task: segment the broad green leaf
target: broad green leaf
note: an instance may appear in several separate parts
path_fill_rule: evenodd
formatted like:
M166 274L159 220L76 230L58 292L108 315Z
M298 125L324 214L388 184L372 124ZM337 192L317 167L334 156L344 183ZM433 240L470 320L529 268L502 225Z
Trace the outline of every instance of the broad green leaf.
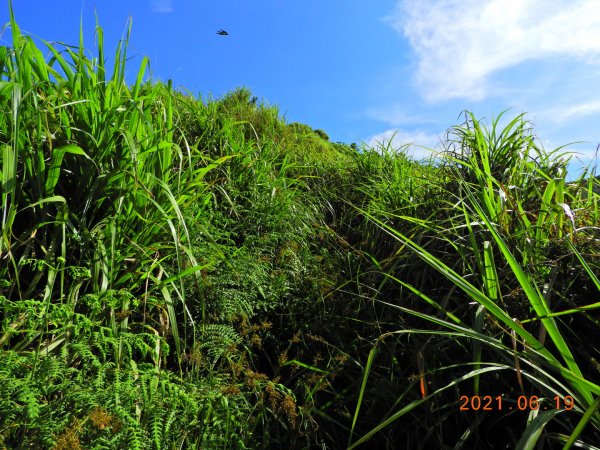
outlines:
M87 156L85 152L81 148L74 144L68 144L68 145L54 149L50 161L50 165L47 171L47 175L46 179L45 188L46 195L52 195L59 179L62 164L65 153L71 153L71 154Z

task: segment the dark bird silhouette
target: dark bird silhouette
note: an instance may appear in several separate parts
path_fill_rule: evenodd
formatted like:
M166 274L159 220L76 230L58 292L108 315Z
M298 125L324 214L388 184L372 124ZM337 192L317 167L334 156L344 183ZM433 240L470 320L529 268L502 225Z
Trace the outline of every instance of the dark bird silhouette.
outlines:
M222 29L220 29L217 31L217 35L218 34L222 36L225 36L229 34L228 32Z

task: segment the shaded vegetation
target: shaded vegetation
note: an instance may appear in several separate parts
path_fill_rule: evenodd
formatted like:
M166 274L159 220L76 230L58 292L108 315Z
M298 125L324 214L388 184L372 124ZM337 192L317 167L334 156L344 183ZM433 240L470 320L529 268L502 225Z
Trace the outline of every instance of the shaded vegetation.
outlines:
M450 129L444 152L434 161L416 162L390 147L362 148L331 142L325 132L282 120L276 107L263 104L244 87L216 100L196 99L165 84L144 81L148 61L143 58L132 86L125 83L126 41L117 47L114 68L107 68L100 26L97 56L89 59L81 41L76 48L45 44L49 59L11 18L13 47L0 47L1 244L0 248L0 448L358 448L549 448L591 445L600 441L599 384L600 229L598 181L592 169L572 184L565 181L568 155L542 150L523 115L501 127L498 118L488 126L467 112L463 124ZM494 398L492 410L461 410L461 396Z

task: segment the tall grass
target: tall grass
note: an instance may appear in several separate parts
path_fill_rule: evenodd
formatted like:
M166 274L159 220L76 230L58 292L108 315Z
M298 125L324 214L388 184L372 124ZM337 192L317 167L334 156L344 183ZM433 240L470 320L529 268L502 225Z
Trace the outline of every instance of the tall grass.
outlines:
M285 428L302 426L292 390L260 371L262 364L254 360L271 325L266 314L280 307L279 297L302 297L307 290L318 289L306 240L313 229L315 206L300 207L303 186L294 161L274 146L274 134L285 127L275 109L253 104L242 95L206 104L174 91L172 85L146 82L147 59L143 57L132 86L126 83L127 42L132 25L116 50L112 69L106 66L101 26L97 26L97 56L88 58L82 36L76 48L45 43L48 59L31 38L21 33L10 8L13 47L0 49L0 103L7 114L0 115L2 234L0 241L0 280L2 369L0 443L4 446L26 446L66 448L101 444L110 448L170 448L174 446L244 448L250 443L292 440L298 433L277 437Z
M397 241L408 251L450 283L447 296L436 298L434 286L415 286L413 270L387 271L385 275L424 302L422 307L405 307L401 301L381 297L379 301L402 314L419 317L423 328L408 328L382 335L380 342L408 335L435 335L450 347L458 346L467 352L444 366L447 358L431 355L419 370L419 382L429 381L435 388L421 391L423 397L414 400L405 392L385 420L363 435L351 438L351 449L369 440L386 426L399 426L407 415L425 424L431 422L430 415L445 417L439 425L455 420L461 428L455 432L441 430L437 437L428 435L420 445L476 446L483 449L506 442L508 436L499 431L485 439L479 434L485 422L507 420L513 413L496 411L487 417L482 411L460 412L458 407L459 395L501 395L513 403L520 395L539 396L542 406L513 425L513 445L519 448L533 448L537 445L584 445L580 435L585 428L589 445L599 437L600 414L597 410L600 388L590 362L595 360L598 342L587 333L598 333L598 322L593 313L599 306L598 264L592 253L597 252L597 224L588 220L598 214L596 209L586 172L578 182L570 186L565 182L567 159L558 159L558 150L548 154L539 147L521 115L499 129L500 116L488 128L468 113L466 124L452 129L443 169L451 183L441 181L446 193L445 221L416 226L436 233L418 241L401 228L386 223L388 215L360 208L361 212ZM365 391L375 364L375 348L366 364L362 391L355 413L353 427L360 421L362 405L367 401ZM552 398L574 398L574 408L568 413L553 405ZM590 296L579 295L565 277L574 276L590 290ZM428 337L422 351L426 353L436 347ZM578 335L584 323L590 324L585 336ZM414 218L407 214L403 222L415 224ZM593 259L585 258L581 253L590 253Z
M12 47L0 47L0 123L1 188L0 289L0 446L8 448L338 448L374 445L380 448L495 448L496 438L526 449L538 445L586 445L598 439L598 245L598 182L591 170L574 183L564 182L566 163L560 152L542 152L521 115L502 128L498 119L489 128L467 113L464 125L452 128L444 163L416 163L390 147L370 149L330 142L325 132L281 119L277 110L241 87L219 99L195 98L147 78L148 60L143 58L128 84L127 42L131 24L116 49L113 66L107 67L101 26L97 26L97 53L90 57L81 36L78 46L42 44L43 50L19 30L11 10ZM460 395L503 395L507 408L521 395L539 395L542 411L459 412ZM568 396L575 398L573 410L552 408L554 396Z
M172 286L171 292L161 290L166 304L173 305L171 294L178 293L176 301L185 301L181 284L164 262L172 259L180 273L186 258L190 267L198 267L194 257L183 250L189 245L189 235L179 207L185 201L202 201L204 193L200 184L193 198L177 196L168 183L173 174L174 156L185 162L183 153L173 141L172 108L168 86L143 84L147 61L143 59L134 86L128 87L124 82L127 41L116 50L114 70L109 78L104 63L102 31L98 26L98 57L90 60L85 55L82 37L78 49L67 47L61 51L46 43L52 56L48 63L30 38L21 34L11 12L13 50L3 55L3 102L10 100L12 114L3 116L3 229L1 253L9 261L0 275L12 285L7 294L12 297L13 290L29 299L42 289L45 303L78 303L77 290L89 285L100 295L126 287L133 292L154 291L148 286ZM180 330L185 333L186 325L195 325L187 317L177 318L170 305L168 311L177 352L181 356ZM89 271L88 280L68 285L66 272L78 267ZM63 333L52 333L46 348L57 348L66 337ZM180 164L179 177L197 177L198 169ZM116 311L111 311L112 328L118 333ZM40 265L48 269L47 277L35 267ZM155 254L150 254L146 249L155 245ZM120 323L126 328L126 319Z

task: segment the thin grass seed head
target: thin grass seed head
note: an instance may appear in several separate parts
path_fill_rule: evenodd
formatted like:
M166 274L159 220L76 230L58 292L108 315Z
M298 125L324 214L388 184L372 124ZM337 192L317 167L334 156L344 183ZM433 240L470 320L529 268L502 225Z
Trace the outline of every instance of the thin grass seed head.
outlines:
M575 229L575 225L574 214L571 209L569 205L565 203L558 203L559 206L561 206L565 213L565 214L570 220L572 224L574 231Z

